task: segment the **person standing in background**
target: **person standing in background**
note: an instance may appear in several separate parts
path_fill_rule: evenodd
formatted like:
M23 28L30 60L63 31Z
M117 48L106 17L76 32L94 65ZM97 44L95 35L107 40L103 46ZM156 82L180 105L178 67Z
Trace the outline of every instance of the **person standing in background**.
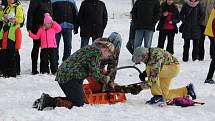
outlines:
M7 0L8 5L4 10L4 15L5 13L4 20L6 20L5 23L7 23L8 22L7 17L8 14L12 12L15 14L15 23L14 23L16 26L21 28L23 26L24 20L24 13L22 3L18 0ZM19 75L20 75L21 68L20 65L20 58L19 49L16 49L15 53L16 69L16 74Z
M137 0L134 5L131 12L132 18L132 22L134 22L135 29L136 29L135 33L134 48L134 49L141 46L142 45L143 37L144 39L144 47L148 47L147 48L151 47L152 40L153 34L155 30L155 26L160 17L160 2L157 0Z
M202 15L200 19L201 25L201 38L199 40L199 56L198 60L203 61L204 59L205 51L204 46L205 38L205 34L204 34L206 26L208 22L208 21L211 11L215 5L215 0L199 0L202 10ZM213 41L214 41L213 37L209 36L208 37L210 41L210 57L212 58L214 52L213 51Z
M78 14L79 20L80 29L81 43L81 48L82 48L90 43L89 42L90 37L92 38L92 42L94 42L95 39L100 38L104 35L103 34L105 28L107 24L108 18L108 16L106 8L105 3L99 0L84 0L81 4L81 6Z
M64 47L64 49L62 61L66 60L71 54L72 44L72 29L75 35L76 34L78 33L78 27L77 23L78 15L78 10L76 4L74 0L51 0L53 9L53 18L57 23L61 25L62 31L59 33L57 33L56 38L58 49L58 59L56 60L59 60L59 48L61 36L63 37Z
M213 37L213 41L211 41L211 49L214 49L211 51L215 52L215 5L214 7L211 11L211 13L208 20L207 26L206 26L204 34L211 37L212 39ZM215 84L215 81L212 79L214 74L215 68L215 53L212 53L211 58L212 58L209 69L205 82L205 83L214 84Z
M172 54L174 54L174 39L175 35L178 31L177 25L175 25L179 22L180 22L179 12L175 4L174 5L174 0L167 0L161 4L161 6L162 14L159 22L157 28L158 31L159 29L159 33L158 46L156 46L163 49L164 47L165 41L167 37L168 41L167 45L166 50Z
M186 0L186 2L182 7L181 11L180 12L180 20L182 21L183 27L182 33L182 37L184 40L183 52L183 56L182 60L185 62L186 62L190 59L189 58L190 40L193 40L193 44L192 59L194 61L198 59L199 53L199 40L201 36L200 19L202 13L201 11L201 7L198 0Z

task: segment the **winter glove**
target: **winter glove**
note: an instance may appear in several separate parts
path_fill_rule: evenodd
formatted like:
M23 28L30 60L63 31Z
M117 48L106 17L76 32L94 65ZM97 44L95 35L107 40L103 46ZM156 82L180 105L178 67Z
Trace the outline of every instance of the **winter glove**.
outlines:
M109 88L107 87L111 87L109 85L111 81L110 80L110 76L106 76L106 83L103 84L102 88L102 92L104 92Z
M136 95L140 93L142 90L141 86L139 85L133 85L130 89L130 91L132 95Z
M146 79L147 75L146 71L143 71L143 72L139 74L139 77L141 81L145 82L145 77Z

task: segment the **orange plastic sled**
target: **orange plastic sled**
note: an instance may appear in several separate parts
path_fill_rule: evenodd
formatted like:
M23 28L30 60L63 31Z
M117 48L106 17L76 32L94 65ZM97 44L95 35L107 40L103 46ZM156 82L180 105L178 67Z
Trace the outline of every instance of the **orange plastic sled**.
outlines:
M93 93L91 89L90 90L90 85L88 84L83 84L83 88L85 96L85 103L90 104L114 104L120 102L125 102L126 100L126 98L125 93L117 92L109 92L97 93Z

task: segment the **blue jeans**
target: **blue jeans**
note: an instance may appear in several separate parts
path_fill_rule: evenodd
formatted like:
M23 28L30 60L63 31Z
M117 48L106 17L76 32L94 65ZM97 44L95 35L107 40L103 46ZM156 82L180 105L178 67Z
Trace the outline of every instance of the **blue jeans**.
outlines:
M62 31L58 33L57 32L56 39L56 40L58 48L58 52L56 53L58 53L58 57L57 60L59 60L59 45L61 37L61 34L63 36L64 46L63 58L62 59L63 61L67 59L71 54L72 44L72 30L70 29L62 29Z
M90 37L81 37L81 48L82 48L88 45L89 43L89 41ZM93 43L95 39L98 39L93 37L92 36L92 41Z
M141 30L136 30L135 33L134 48L134 49L138 47L141 47L143 39L144 37L144 47L149 48L151 47L153 34L154 32L151 30L139 29Z

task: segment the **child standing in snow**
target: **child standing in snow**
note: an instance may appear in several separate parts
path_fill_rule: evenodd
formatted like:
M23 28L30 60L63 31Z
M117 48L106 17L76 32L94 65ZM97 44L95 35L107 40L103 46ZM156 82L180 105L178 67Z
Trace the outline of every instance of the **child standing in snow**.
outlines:
M16 25L16 20L15 13L11 12L12 13L8 13L6 16L8 22L6 23L4 23L4 25L1 30L0 33L1 53L2 51L1 57L3 64L2 63L3 69L2 68L3 74L3 76L6 77L16 77L17 73L19 76L19 71L17 71L18 67L20 71L20 69L18 64L20 63L18 58L19 56L19 52L18 50L20 49L21 45L22 36L21 31L19 25Z
M44 25L40 27L36 35L29 31L29 35L32 39L36 40L41 39L41 52L40 56L41 60L40 67L40 73L48 73L48 75L50 71L49 68L49 63L50 61L50 65L51 73L54 74L56 73L58 67L57 62L57 45L55 37L56 33L58 33L62 30L61 29L60 25L56 22L52 20L52 18L49 13L45 13L44 16Z
M211 12L208 22L206 27L205 32L204 34L213 38L214 40L214 41L211 41L211 50L212 48L215 53L215 50L215 7L214 7ZM206 82L204 83L215 84L215 81L212 79L214 74L215 68L215 55L213 52L211 55L212 60L210 64L209 71L207 77L205 81Z

